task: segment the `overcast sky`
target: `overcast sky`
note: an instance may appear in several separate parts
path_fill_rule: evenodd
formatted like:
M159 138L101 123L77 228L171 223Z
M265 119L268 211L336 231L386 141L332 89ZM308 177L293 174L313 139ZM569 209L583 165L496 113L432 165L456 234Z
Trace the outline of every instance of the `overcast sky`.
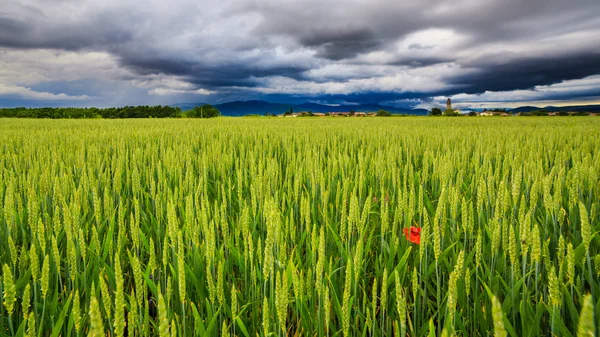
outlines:
M450 96L458 107L509 107L521 105L554 105L600 103L600 0L317 0L313 1L285 0L129 0L0 0L0 106L40 105L99 106L165 104L184 102L202 102L217 103L238 100L261 99L280 102L359 103L380 103L398 106L425 107L443 103Z

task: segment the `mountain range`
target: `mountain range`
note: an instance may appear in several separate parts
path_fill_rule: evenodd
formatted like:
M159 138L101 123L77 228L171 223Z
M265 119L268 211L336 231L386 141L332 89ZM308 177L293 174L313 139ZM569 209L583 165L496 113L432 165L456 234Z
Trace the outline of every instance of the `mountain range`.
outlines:
M229 116L240 116L252 114L258 114L263 115L267 113L276 114L281 114L291 110L295 112L307 111L314 112L348 112L352 110L358 112L368 112L381 110L385 110L399 114L425 115L429 112L424 109L418 109L400 108L375 104L341 105L326 105L315 103L292 104L274 103L257 100L251 101L237 101L213 105L216 108L221 111L222 115ZM204 105L202 103L191 102L189 103L181 103L173 104L172 106L181 108L183 110L189 110L196 106Z
M535 111L558 112L564 111L567 112L587 112L591 113L600 112L600 105L579 105L575 106L568 106L560 107L550 106L544 107L526 106L520 107L513 109L507 110L508 112L513 113L521 113Z

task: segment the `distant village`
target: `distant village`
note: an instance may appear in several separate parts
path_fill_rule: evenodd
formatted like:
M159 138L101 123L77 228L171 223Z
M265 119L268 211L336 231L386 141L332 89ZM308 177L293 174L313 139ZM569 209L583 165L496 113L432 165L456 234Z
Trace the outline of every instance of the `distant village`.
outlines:
M468 110L470 111L463 111L452 108L452 101L448 97L446 105L446 110L442 112L438 109L437 114L433 111L437 109L432 109L431 115L453 115L457 116L461 115L474 116L479 116L483 117L488 116L506 117L517 116L597 116L599 113L594 113L578 111L571 111L567 110L555 111L536 110L532 111L516 112L510 112L505 109L484 109L481 111Z
M373 117L378 116L378 112L357 112L353 111L345 112L328 112L324 113L316 112L303 111L301 112L285 112L287 113L277 115L277 117L306 117L310 116L315 117Z
M504 109L484 109L481 111L470 110L466 111L462 111L458 109L453 109L451 99L447 98L446 109L434 108L427 114L430 116L472 116L481 117L492 116L501 117L524 116L596 116L600 115L599 113L595 113L576 111L549 111L539 110L513 113ZM278 117L354 117L367 117L402 116L411 116L413 115L395 114L385 110L366 112L351 111L343 112L317 112L305 111L295 112L291 109L285 113L276 115Z

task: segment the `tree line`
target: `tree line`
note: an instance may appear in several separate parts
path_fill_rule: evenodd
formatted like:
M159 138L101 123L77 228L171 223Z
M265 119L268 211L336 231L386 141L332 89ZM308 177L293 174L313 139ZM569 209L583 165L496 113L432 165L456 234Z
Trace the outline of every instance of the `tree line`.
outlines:
M205 105L196 107L191 110L183 111L179 107L165 106L131 106L104 108L98 108L92 107L88 108L58 107L28 108L24 107L8 108L0 108L0 117L23 118L73 119L98 118L110 119L123 118L179 118L183 117L194 118L206 118L215 117L220 115L220 111L210 105Z

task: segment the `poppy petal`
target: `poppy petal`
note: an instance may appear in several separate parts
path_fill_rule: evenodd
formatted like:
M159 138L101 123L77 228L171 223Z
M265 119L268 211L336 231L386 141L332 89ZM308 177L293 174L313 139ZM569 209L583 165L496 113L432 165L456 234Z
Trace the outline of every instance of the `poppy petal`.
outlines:
M411 226L409 232L409 228L403 228L402 230L407 240L411 242L411 243L420 244L420 236L421 228L413 226Z

